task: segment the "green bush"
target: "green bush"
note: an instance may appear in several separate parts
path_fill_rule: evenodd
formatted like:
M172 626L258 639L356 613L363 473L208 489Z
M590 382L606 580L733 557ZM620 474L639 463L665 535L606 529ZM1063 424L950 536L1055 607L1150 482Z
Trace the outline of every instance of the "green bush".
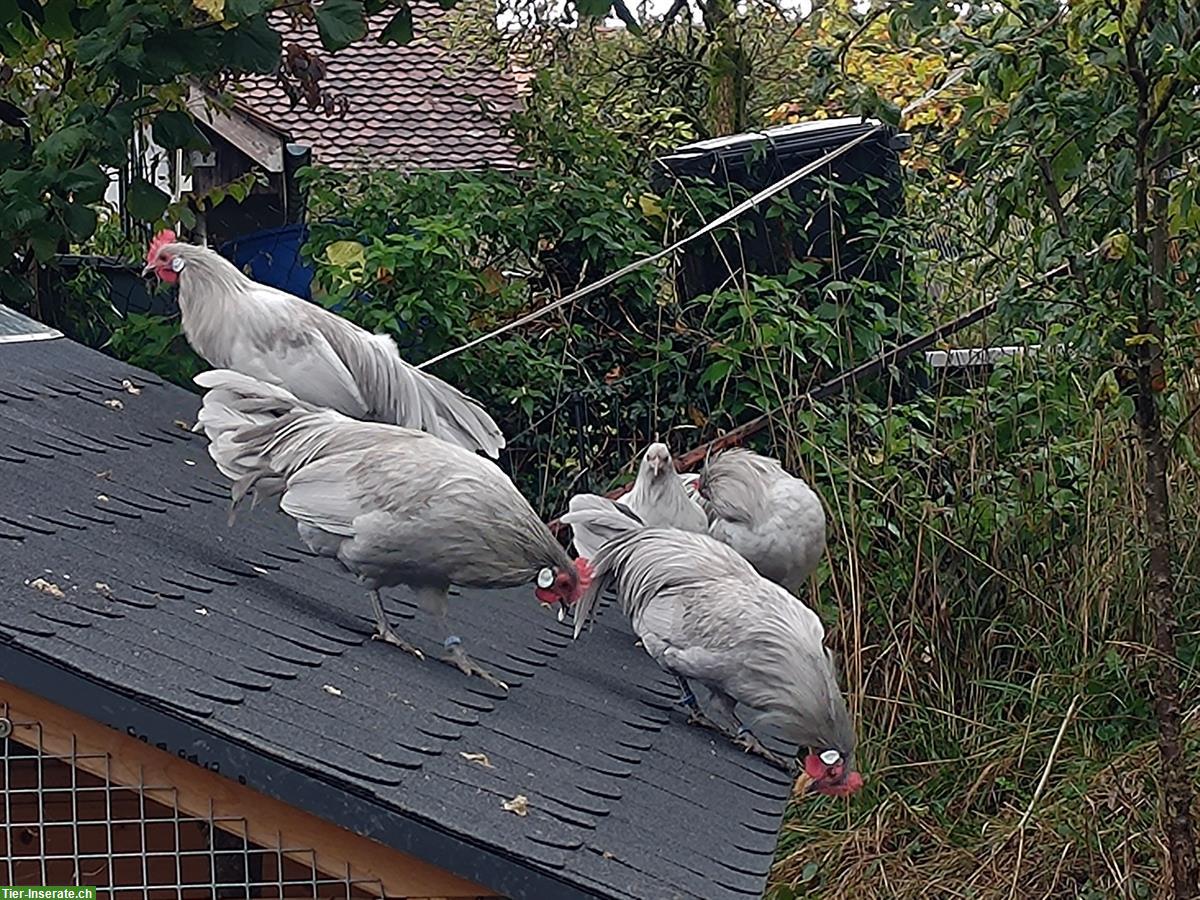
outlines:
M648 441L661 436L681 451L786 400L797 386L877 354L899 327L880 302L896 285L834 282L826 265L800 260L779 277L733 275L727 286L707 296L679 298L669 266L645 267L564 309L436 365L436 373L476 397L494 414L513 444L507 460L522 487L548 516L558 512L571 490L606 487ZM650 160L584 113L579 99L544 79L538 82L529 110L514 121L530 166L517 173L372 172L348 173L317 169L305 173L312 217L306 251L316 268L316 292L321 302L369 329L394 335L408 360L420 363L660 249L664 243L694 230L738 200L703 184L683 184L663 198L651 190ZM889 237L896 225L870 212L871 185L829 186L812 196L813 208L834 193L841 208L854 211L855 225L872 240ZM720 232L722 247L756 239L753 224L744 222ZM794 237L812 210L781 205Z

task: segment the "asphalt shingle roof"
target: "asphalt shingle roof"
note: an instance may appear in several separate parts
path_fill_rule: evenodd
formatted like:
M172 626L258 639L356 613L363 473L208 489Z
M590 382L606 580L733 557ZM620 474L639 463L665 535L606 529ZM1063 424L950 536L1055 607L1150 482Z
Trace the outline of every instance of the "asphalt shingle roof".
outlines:
M636 646L625 621L609 606L580 642L535 603L530 590L464 591L452 600L451 615L472 654L511 686L508 694L432 660L424 662L370 638L373 622L365 592L331 561L316 558L301 545L290 520L272 509L243 510L232 530L226 523L228 487L208 458L203 441L181 427L194 421L198 397L65 339L0 346L0 678L117 728L139 725L154 740L245 775L250 786L513 897L743 898L763 892L790 784L784 774L683 721L672 682ZM399 632L434 653L442 636L401 589L383 593ZM501 804L520 793L529 799L527 817L504 811ZM60 587L62 599L29 585L37 577ZM486 753L491 769L463 756ZM135 394L121 388L123 379L142 389Z
M272 25L282 34L285 48L291 43L319 56L326 69L320 82L323 92L347 102L345 115L310 108L303 100L295 107L274 77L250 77L239 83L237 102L290 134L294 141L312 146L315 162L337 168L356 167L368 163L395 167L440 169L517 168L518 147L503 129L507 118L519 105L517 76L479 59L471 49L446 45L447 14L432 2L412 2L416 37L405 46L379 44L377 38L396 11L368 17L369 36L336 53L322 49L315 23L297 22L284 13L272 14Z

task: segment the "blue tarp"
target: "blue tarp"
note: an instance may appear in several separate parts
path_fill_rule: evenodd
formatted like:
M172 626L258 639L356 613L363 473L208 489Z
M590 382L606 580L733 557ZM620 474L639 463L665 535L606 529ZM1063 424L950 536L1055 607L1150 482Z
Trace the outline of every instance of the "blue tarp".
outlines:
M304 225L297 224L267 229L240 236L222 245L218 250L243 271L247 271L254 280L306 299L311 299L311 284L314 273L312 268L301 260L300 250L307 238L307 230Z

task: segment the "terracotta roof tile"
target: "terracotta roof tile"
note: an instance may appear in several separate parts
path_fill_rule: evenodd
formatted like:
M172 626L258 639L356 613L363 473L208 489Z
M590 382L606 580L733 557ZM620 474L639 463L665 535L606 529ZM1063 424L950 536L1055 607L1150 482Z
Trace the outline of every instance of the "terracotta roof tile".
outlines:
M294 23L287 14L273 13L272 24L283 36L284 46L295 44L319 56L326 70L320 82L323 95L345 99L345 114L310 108L302 98L295 106L274 76L248 77L237 87L238 104L288 132L294 141L312 146L315 162L337 168L351 168L366 164L408 169L445 169L514 168L519 166L517 146L505 132L505 120L519 105L520 78L477 57L471 50L446 47L447 14L432 2L412 2L417 37L407 46L381 45L376 39L391 17L389 13L369 17L369 37L334 54L322 49L314 23Z

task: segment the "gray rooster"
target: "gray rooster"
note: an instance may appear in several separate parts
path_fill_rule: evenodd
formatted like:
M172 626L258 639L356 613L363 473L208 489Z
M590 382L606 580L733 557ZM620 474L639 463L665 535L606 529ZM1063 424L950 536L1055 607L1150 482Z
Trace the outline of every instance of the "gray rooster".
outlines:
M801 766L812 790L836 796L850 794L862 786L862 778L854 769L855 735L838 684L832 658L823 645L824 630L817 615L792 594L758 574L737 552L708 536L671 529L643 528L627 516L624 523L609 510L600 508L568 514L577 521L592 516L610 537L592 560L592 582L575 608L575 638L579 637L600 593L611 586L648 654L680 683L693 723L715 728L733 738L739 745L781 766L783 762L764 747L735 714L738 703L754 711L758 721L773 723L784 737L807 751ZM713 709L734 727L715 722L701 711L688 680L699 681L711 690Z
M743 449L723 451L707 462L699 478L691 482L687 490L696 493L709 518L709 534L736 550L762 575L798 595L807 579L817 566L826 547L826 519L821 500L805 481L786 472L777 460Z
M458 446L417 430L360 421L299 401L282 389L229 370L215 370L196 376L196 382L207 390L197 424L210 440L209 451L220 470L234 481L234 503L247 494L279 497L282 510L297 521L300 536L315 553L334 558L369 587L377 625L377 637L422 658L421 651L398 636L388 622L378 593L381 588L403 584L414 590L423 609L445 619L450 585L495 589L536 582L535 596L545 605L572 606L589 583L587 562L571 560L511 481L495 464ZM495 684L503 684L467 656L458 635L446 637L443 660Z
M422 372L403 360L391 336L370 333L337 315L293 295L254 281L210 248L177 242L172 231L163 231L151 242L143 275L153 272L164 282L177 284L183 332L196 352L215 367L231 369L284 388L300 400L338 411L352 418L397 425L425 431L470 450L480 450L495 459L506 442L498 426L476 401L435 376Z

